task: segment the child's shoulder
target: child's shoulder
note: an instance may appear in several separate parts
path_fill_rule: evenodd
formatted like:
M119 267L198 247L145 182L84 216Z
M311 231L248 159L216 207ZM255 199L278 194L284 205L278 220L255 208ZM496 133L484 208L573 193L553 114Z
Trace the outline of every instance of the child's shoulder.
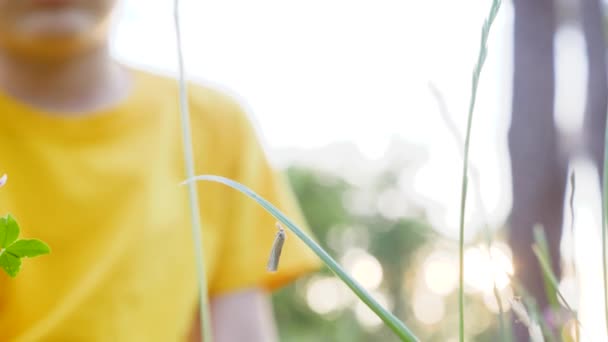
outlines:
M252 121L238 96L223 87L199 81L190 80L187 84L188 100L193 140L196 149L199 144L211 146L215 155L222 155L222 163L231 163L235 160L239 159L244 151L258 145L258 137ZM137 71L144 80L143 84L147 91L147 98L163 107L163 111L169 109L174 114L176 121L174 126L179 129L180 103L179 83L175 76L151 71Z
M193 121L203 121L207 124L224 126L228 125L232 128L236 125L248 125L248 119L243 106L243 102L239 96L226 87L199 80L188 80L187 84L188 102L190 113ZM154 96L168 97L175 105L177 110L179 105L179 83L176 77L173 75L157 71L141 70L136 71L145 78L145 87L148 88L150 94Z

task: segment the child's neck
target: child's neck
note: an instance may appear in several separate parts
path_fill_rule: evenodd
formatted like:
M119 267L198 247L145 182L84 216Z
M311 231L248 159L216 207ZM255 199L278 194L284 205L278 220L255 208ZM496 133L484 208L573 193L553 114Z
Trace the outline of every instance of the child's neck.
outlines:
M111 58L107 46L102 46L78 55L58 61L40 60L32 58L26 58L22 55L13 55L5 51L0 51L0 89L18 100L48 112L66 115L90 112L108 107L123 99L129 93L130 81L128 73Z

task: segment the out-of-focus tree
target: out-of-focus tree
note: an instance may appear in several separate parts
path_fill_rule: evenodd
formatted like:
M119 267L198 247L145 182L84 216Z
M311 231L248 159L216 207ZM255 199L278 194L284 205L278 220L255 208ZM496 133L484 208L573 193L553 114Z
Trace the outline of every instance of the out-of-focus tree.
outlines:
M606 44L605 39L603 10L602 5L600 0L581 0L582 24L586 47L588 65L587 82L587 98L586 98L584 134L586 146L599 172L600 178L602 175L603 160L604 148L604 130L606 126L606 121L608 89L606 57Z
M442 255L457 256L457 241L442 236L427 223L425 210L408 194L403 182L413 182L418 162L391 163L384 169L374 173L362 184L355 186L341 176L306 167L290 167L287 174L316 240L350 272L368 286L369 291L386 297L389 308L425 341L444 341L454 337L457 323L457 298L455 288L451 292L439 294L432 292L425 279L426 266L431 255L438 252ZM325 270L276 292L273 299L281 341L292 342L331 341L341 342L398 341L389 330L376 323L370 323L370 313L361 312L361 304L344 285L335 279L329 271ZM478 341L495 341L497 324L495 316L490 313L483 295L478 292L467 294L467 310L478 319L469 321L468 335ZM442 311L440 319L430 322L416 312L416 300L421 294L434 296L440 303L441 308L429 308L433 312ZM365 262L355 269L348 255L365 255ZM381 267L381 280L380 284L371 284L378 275L376 263ZM471 244L482 245L482 234ZM317 295L322 302L312 303ZM318 290L326 291L319 295ZM429 303L422 310L428 309Z
M553 265L559 277L560 270L559 246L561 237L564 196L568 158L567 151L560 151L559 135L554 122L554 34L556 30L556 18L567 20L574 16L574 22L581 22L586 45L588 69L583 146L601 172L603 156L604 133L608 92L605 43L602 5L600 0L583 0L579 2L569 2L549 0L514 0L515 17L514 24L514 67L511 127L509 133L509 147L511 159L513 187L513 206L510 218L510 240L515 257L514 261L518 277L542 309L548 308L539 266L531 249L533 242L532 226L542 224L547 234ZM517 339L525 338L523 329L518 329ZM557 10L561 3L562 11Z
M555 83L554 62L555 4L553 0L514 0L514 64L512 110L511 123L508 137L511 162L513 203L510 219L510 241L513 251L516 275L541 307L545 308L547 304L540 268L531 247L533 243L533 225L542 224L547 234L553 264L558 275L560 266L559 247L561 238L562 216L566 175L566 160L559 154L558 133L554 121L554 93ZM522 325L516 325L516 340L527 340L527 333Z

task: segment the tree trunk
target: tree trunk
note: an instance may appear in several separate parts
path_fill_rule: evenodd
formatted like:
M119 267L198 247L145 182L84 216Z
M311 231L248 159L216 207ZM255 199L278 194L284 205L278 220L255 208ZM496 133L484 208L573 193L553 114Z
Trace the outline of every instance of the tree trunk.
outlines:
M598 168L600 179L602 174L604 146L604 132L606 124L606 119L608 88L606 58L606 47L604 33L603 13L600 0L583 0L581 4L582 20L582 24L586 47L588 66L587 93L585 113L585 130L584 135L587 148L594 162Z
M534 297L540 309L544 310L547 306L547 299L544 289L540 268L531 247L533 243L533 225L541 223L547 235L553 265L559 277L560 270L559 247L561 238L562 216L566 176L566 165L558 150L558 135L554 122L554 59L555 5L552 0L514 0L514 64L512 110L511 124L508 137L511 161L513 204L510 219L510 243L513 251L516 276ZM521 328L521 324L516 324L516 337L518 341L527 339L525 329Z

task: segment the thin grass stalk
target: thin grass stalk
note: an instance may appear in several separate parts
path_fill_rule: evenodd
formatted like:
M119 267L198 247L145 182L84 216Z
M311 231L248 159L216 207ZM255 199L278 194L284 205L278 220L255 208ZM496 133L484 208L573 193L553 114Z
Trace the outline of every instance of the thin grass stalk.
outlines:
M540 312L536 303L536 300L517 278L513 276L508 275L513 288L514 292L520 295L521 299L524 303L530 314L540 325L544 334L549 342L556 342L559 340L557 338L546 322L543 318Z
M301 240L324 262L326 266L344 282L402 341L412 342L419 341L417 337L411 332L407 326L389 311L382 307L359 283L349 276L339 264L321 247L300 228L295 224L272 204L244 185L230 179L224 177L213 175L201 175L186 180L184 184L188 183L193 184L197 181L209 181L223 184L232 188L244 194L258 203L267 211L288 228Z
M562 301L563 304L566 308L571 314L576 315L575 311L571 307L559 289L559 283L551 268L550 262L548 261L548 257L539 245L535 244L533 247L533 251L537 258L541 267L543 274L545 280L548 285L555 293L557 298Z
M493 239L488 220L487 211L483 202L481 192L481 187L479 179L479 173L473 164L469 166L470 177L473 183L473 189L475 193L476 204L480 213L482 221L489 259L491 263L493 259L491 251L493 243ZM440 90L433 84L429 82L429 87L437 102L441 116L452 136L458 146L464 146L464 140L459 132L457 127L450 115L444 98ZM508 342L510 339L507 334L504 309L499 291L496 282L496 277L493 277L493 294L498 306L498 315L500 335L503 342ZM464 159L464 153L463 148L458 149Z
M534 252L535 245L540 252L546 257L547 269L550 274L554 274L547 240L544 228L541 224L536 224L533 228L533 232L535 243L532 247ZM551 279L545 276L545 271L542 267L543 267L542 261L538 260L541 267L543 277L543 282L548 303L553 310L557 310L561 307L557 293L553 290L553 286L551 283Z
M212 342L212 329L210 321L211 317L209 307L206 275L205 270L201 222L197 189L195 184L191 182L188 187L192 234L194 247L199 289L199 294L200 326L202 330L203 341L208 342ZM186 173L188 178L194 177L195 173L194 161L191 132L190 117L187 94L187 88L185 77L182 45L179 10L179 0L174 0L174 21L178 62L179 82L179 96L184 157Z
M485 21L482 29L480 49L478 54L478 58L472 76L472 85L465 138L462 178L461 205L460 210L459 247L459 292L458 296L459 300L459 341L464 342L464 242L464 223L466 204L466 199L468 180L468 172L469 152L471 132L472 120L476 101L477 91L480 76L487 54L487 42L491 26L498 12L501 0L493 0L488 17Z
M494 280L493 287L493 294L497 302L499 313L498 311L499 317L499 327L501 339L504 342L508 342L509 340L507 336L504 309L499 291L496 284L496 280Z

